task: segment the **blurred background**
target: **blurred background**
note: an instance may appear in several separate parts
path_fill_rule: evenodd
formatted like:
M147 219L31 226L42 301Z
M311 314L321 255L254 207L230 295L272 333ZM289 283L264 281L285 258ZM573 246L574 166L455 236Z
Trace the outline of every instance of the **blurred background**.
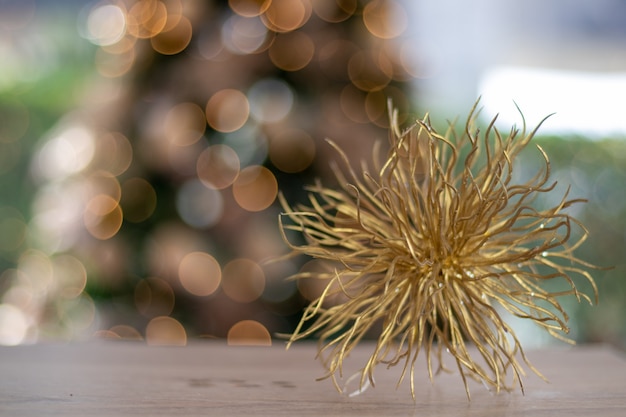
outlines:
M523 122L513 103L519 104L530 126L553 112L536 141L548 152L561 191L571 184L571 196L590 200L572 211L588 228L591 236L577 254L591 263L615 268L592 272L600 290L600 305L592 307L569 299L563 301L571 315L572 337L579 342L603 342L622 347L626 344L626 293L624 252L626 236L626 3L619 0L584 1L438 0L134 0L70 1L0 0L0 345L12 345L51 340L82 340L96 337L146 340L149 344L184 344L196 338L226 338L231 342L271 344L273 335L292 331L305 305L321 291L316 284L284 280L299 269L316 267L303 259L269 265L262 261L287 252L277 227L279 189L292 202L305 198L303 187L318 178L332 185L327 162L335 156L323 139L332 138L356 161L369 157L374 140L386 140L387 99L391 97L403 120L429 112L435 125L466 114L480 95L485 123L497 114L504 131ZM519 323L520 338L532 347L552 342L533 327ZM530 174L536 169L536 153L518 165Z

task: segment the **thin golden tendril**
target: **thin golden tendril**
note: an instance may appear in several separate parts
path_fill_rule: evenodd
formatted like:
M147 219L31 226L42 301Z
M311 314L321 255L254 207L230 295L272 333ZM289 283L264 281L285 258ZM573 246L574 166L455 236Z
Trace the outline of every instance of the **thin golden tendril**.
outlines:
M401 132L395 112L390 112L389 152L381 158L379 145L374 148L374 173L363 162L360 173L351 167L343 150L329 141L338 153L344 168L332 167L340 186L333 190L318 183L308 188L309 202L292 207L283 196L279 196L284 211L279 218L280 228L293 256L300 254L330 262L334 272L301 272L292 278L314 278L327 281L326 289L306 309L288 344L312 336L319 337L319 356L339 392L344 360L361 340L379 328L372 354L360 370L360 388L374 385L374 369L379 365L402 368L398 386L408 375L411 393L415 398L414 367L420 351L426 358L429 377L446 370L443 357L449 352L461 376L469 399L468 377L496 391L523 388L524 367L542 376L529 362L511 326L503 319L502 312L532 321L552 335L566 341L568 315L556 298L573 294L579 301L597 302L597 288L591 275L584 269L594 266L576 258L572 252L587 238L585 227L567 213L567 208L584 200L568 198L567 192L555 207L539 209L532 204L538 194L554 192L555 184L550 182L550 163L543 149L536 147L545 167L526 183L519 184L514 181L514 161L533 138L539 126L531 131L513 129L503 136L491 121L482 135L475 126L477 112L475 104L460 134L452 122L444 135L438 134L426 117ZM577 291L573 277L583 278L592 287L593 297ZM301 233L306 243L292 243L287 237L287 230ZM543 284L547 280L561 280L563 288L548 291ZM340 303L329 304L329 298L340 295Z

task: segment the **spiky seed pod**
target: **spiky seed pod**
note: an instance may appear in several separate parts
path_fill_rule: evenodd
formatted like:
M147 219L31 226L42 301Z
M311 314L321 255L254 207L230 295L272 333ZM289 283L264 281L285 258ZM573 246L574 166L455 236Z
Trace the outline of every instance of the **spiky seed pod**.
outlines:
M279 225L294 254L302 254L332 263L333 272L301 272L292 277L327 280L326 289L307 308L289 343L318 334L320 356L339 391L344 359L375 325L380 328L371 356L361 369L360 386L373 382L376 365L403 366L398 385L409 374L411 392L414 397L414 366L421 351L426 357L429 378L444 368L444 357L449 351L462 377L469 399L468 376L496 390L523 388L524 365L540 375L528 360L510 324L504 319L503 312L533 321L553 335L565 339L568 317L557 298L568 294L592 302L590 297L578 291L572 277L581 276L591 284L597 302L597 290L586 263L576 258L573 252L586 239L586 229L565 210L582 199L568 199L567 191L557 206L542 210L531 205L537 194L554 192L556 183L549 183L550 167L547 155L537 145L538 153L545 163L544 169L526 183L514 183L514 160L534 136L537 128L527 133L525 123L521 132L514 127L505 137L494 126L495 118L482 136L474 126L477 112L474 106L460 135L451 123L444 136L437 133L426 117L401 133L395 113L391 114L390 145L387 157L381 159L380 145L374 149L374 172L364 163L358 173L350 165L344 152L332 142L344 163L344 170L332 166L341 188L331 189L319 184L309 187L309 204L292 207L281 197L284 210ZM286 230L299 231L306 239L304 244L289 243ZM555 292L545 288L544 281L562 279L565 287ZM341 302L328 306L332 294L342 294Z

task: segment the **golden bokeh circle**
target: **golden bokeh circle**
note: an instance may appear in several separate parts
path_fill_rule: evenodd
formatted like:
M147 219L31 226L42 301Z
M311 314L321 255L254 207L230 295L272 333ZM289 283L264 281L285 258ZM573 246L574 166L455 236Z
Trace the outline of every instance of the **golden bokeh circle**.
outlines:
M90 234L94 237L101 240L106 240L116 235L122 225L123 217L122 211L117 201L109 195L99 194L88 201L84 211L83 219L85 227Z
M243 320L238 322L229 329L227 336L227 344L233 346L271 346L272 342L270 333L265 326L257 321L251 320Z
M212 294L218 289L221 282L221 268L219 263L214 257L207 253L201 252L192 252L184 256L179 266L178 275L182 286L190 293L197 296L207 296Z
M271 30L278 32L289 32L297 29L303 26L309 19L312 13L312 6L310 0L272 0L270 5L262 16L264 24Z
M180 16L180 19L175 26L165 31L165 30L150 38L151 43L154 50L164 55L174 55L179 53L186 49L191 40L193 31L191 22L185 16Z
M132 5L126 15L126 31L138 39L148 39L153 37L160 33L165 27L167 20L167 10L164 4L160 1L139 1Z
M270 58L273 64L278 68L287 71L297 71L307 66L313 58L315 51L315 45L310 36L303 32L296 31L278 35L274 40L268 52Z
M185 346L187 342L187 337L185 329L180 322L171 317L163 316L152 318L147 326L145 334L146 340L148 345L163 346Z
M366 27L371 34L379 38L386 39L393 39L403 34L408 27L408 16L407 12L400 2L393 0L374 0L367 3L363 10L363 21Z
M226 133L235 131L241 128L248 119L250 110L248 99L244 93L236 89L224 89L215 93L207 102L205 114L209 125L217 131Z
M239 206L248 211L254 212L263 210L269 207L274 201L278 192L278 186L277 181L273 173L268 169L259 165L253 165L243 169L232 186L233 195Z

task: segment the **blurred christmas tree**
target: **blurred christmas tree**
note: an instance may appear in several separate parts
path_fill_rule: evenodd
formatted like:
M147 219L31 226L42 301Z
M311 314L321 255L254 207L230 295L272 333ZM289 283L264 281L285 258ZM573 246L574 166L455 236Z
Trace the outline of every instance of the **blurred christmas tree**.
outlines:
M386 138L388 98L403 112L410 106L411 80L419 75L410 41L404 36L408 23L402 4L392 0L361 2L354 0L271 0L189 1L127 0L96 3L82 10L79 20L81 35L96 45L95 62L97 73L79 108L67 113L37 148L31 167L38 189L34 198L30 248L20 257L11 286L29 292L36 280L42 286L28 308L31 333L74 336L97 334L107 337L146 338L149 343L185 343L187 336L229 337L233 343L248 338L264 344L271 333L292 331L303 306L319 289L311 285L283 281L302 265L285 263L268 266L261 262L286 251L276 225L279 209L275 202L279 187L293 201L303 197L302 185L325 173L333 151L322 141L328 136L341 145L357 161L370 154L373 140Z

